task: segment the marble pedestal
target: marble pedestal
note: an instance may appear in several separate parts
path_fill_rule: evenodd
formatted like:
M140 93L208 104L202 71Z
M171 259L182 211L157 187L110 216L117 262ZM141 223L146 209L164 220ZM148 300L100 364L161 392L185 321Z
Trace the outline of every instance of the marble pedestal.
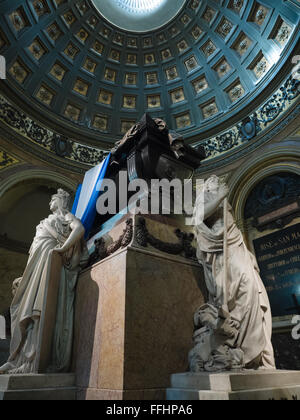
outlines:
M76 400L75 374L24 374L22 375L0 375L0 400L60 400Z
M172 387L167 390L167 400L254 400L300 400L300 371L269 371L254 371L228 372L212 374L206 373L185 373L172 375L171 380Z
M174 232L179 227L177 221L169 218L153 217L146 218L146 229L158 240L156 248L148 244L141 245L141 233L137 226L138 216L134 216L132 240L128 246L117 251L81 274L77 289L75 322L74 367L77 379L78 399L113 400L162 400L166 398L166 390L170 385L171 374L186 370L188 366L188 353L192 346L194 312L204 301L204 283L202 269L195 260L162 251L163 243L178 244L179 239ZM125 219L109 233L110 240L117 241L126 226Z

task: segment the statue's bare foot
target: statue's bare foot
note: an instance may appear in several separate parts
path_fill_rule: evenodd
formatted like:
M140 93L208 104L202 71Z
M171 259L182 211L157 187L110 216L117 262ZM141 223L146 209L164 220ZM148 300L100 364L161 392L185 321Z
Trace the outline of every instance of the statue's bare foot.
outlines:
M0 375L4 375L9 373L9 372L14 366L9 362L6 363L0 367Z

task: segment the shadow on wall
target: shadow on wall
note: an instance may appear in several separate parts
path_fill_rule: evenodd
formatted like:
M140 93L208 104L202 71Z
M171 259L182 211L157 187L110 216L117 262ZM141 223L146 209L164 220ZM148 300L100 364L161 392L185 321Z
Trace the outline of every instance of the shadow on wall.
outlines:
M6 249L0 246L0 314L5 315L9 310L11 304L12 298L12 284L15 279L22 276L24 269L25 269L28 257L27 254L11 251L13 250Z
M0 235L6 235L9 240L13 240L30 246L32 240L35 234L35 230L37 225L41 220L49 215L49 204L51 197L56 191L54 188L36 184L35 182L27 181L25 185L21 184L18 184L8 191L0 200Z
M5 193L0 199L0 314L4 314L10 306L12 298L11 290L13 281L17 278L22 276L28 260L28 252L33 238L35 234L36 225L42 220L49 215L49 204L51 196L56 191L54 186L42 185L48 182L44 180L29 180L17 184Z

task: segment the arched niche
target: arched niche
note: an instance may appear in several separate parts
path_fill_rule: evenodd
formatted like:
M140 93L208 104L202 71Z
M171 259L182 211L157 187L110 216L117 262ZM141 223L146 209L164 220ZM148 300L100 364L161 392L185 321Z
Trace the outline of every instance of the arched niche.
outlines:
M273 238L280 237L281 231L284 235L285 230L293 231L293 226L300 223L299 213L295 212L290 216L283 211L285 207L297 201L297 191L292 192L281 190L288 179L295 180L296 186L296 190L300 177L300 149L299 144L293 141L288 141L275 145L270 145L268 148L262 149L260 154L257 154L250 159L233 174L229 180L230 194L230 200L233 206L239 226L242 230L248 246L259 259L264 257L258 254L258 244ZM249 211L249 201L255 194L261 195L260 199L256 203L252 203L252 215ZM282 250L276 248L276 255L280 255L280 252L284 252L284 243ZM265 199L267 205L264 212L262 208ZM265 225L258 225L263 220L268 221ZM266 263L269 263L268 256L265 256ZM277 262L275 257L273 262L271 258L270 263ZM266 219L257 219L263 215ZM292 315L287 310L286 315ZM266 281L266 288L270 284ZM294 302L287 306L292 307ZM290 320L287 320L287 324L290 324ZM272 273L268 272L269 278Z
M230 200L233 206L239 226L242 230L249 247L256 256L261 270L261 276L269 294L273 316L273 343L276 359L277 369L294 370L300 370L299 358L300 342L293 340L291 331L294 326L292 322L293 316L299 312L300 296L296 296L300 291L299 275L295 270L299 270L299 265L293 264L294 258L298 259L299 255L297 248L299 244L298 236L300 216L296 213L286 218L282 217L282 210L286 204L297 202L296 194L287 192L283 194L283 185L274 186L278 182L284 184L284 178L288 179L296 180L296 189L300 174L300 147L299 142L291 141L286 141L277 145L273 144L263 149L242 165L230 178L228 182L230 189ZM267 217L277 212L283 220L277 225L273 222L259 229L255 228L255 219L261 214L260 207L264 200L269 204L266 208ZM254 194L262 195L261 200L257 201L257 209L254 202L252 214L249 213L249 201ZM270 249L264 253L259 250L260 244L270 244ZM271 189L263 190L269 182ZM271 295L278 292L278 296ZM288 240L293 236L293 241ZM283 178L281 182L277 178ZM277 271L278 267L283 271ZM281 310L281 316L277 316Z
M249 196L256 186L266 178L283 172L300 175L300 147L299 143L292 141L288 141L275 145L273 144L266 148L262 149L260 153L256 153L252 158L242 164L227 181L230 189L230 195L229 199L233 207L236 218L239 226L243 232L247 232L248 228L244 216L245 207ZM247 240L247 234L245 239Z
M49 170L32 169L30 170L20 171L4 180L0 185L0 314L3 314L9 308L12 298L11 291L12 283L14 279L22 276L28 257L28 251L35 233L35 229L39 222L48 216L50 212L49 207L49 203L52 195L56 192L58 188L62 188L74 195L76 188L76 183L66 177Z

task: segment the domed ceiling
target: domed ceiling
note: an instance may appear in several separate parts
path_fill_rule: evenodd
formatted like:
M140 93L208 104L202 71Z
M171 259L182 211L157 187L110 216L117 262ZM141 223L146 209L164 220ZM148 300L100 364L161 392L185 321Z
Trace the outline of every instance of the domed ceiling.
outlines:
M248 115L260 103L266 99L266 91L279 73L277 88L283 79L284 66L299 40L299 0L293 0L247 0L19 0L2 0L0 4L0 54L5 56L7 63L7 78L4 91L19 99L19 105L31 115L42 116L48 127L63 133L69 133L86 144L103 146L106 150L117 140L147 111L151 116L165 119L170 127L180 132L192 144L217 133Z

